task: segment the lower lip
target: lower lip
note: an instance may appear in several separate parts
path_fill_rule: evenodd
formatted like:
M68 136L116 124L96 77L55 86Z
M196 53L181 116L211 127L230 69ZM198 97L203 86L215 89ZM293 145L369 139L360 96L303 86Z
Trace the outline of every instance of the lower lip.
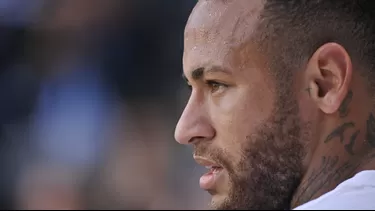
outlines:
M210 169L208 173L204 174L200 179L200 187L203 189L207 190L212 189L216 182L220 173L223 171L223 168L213 168L215 169Z

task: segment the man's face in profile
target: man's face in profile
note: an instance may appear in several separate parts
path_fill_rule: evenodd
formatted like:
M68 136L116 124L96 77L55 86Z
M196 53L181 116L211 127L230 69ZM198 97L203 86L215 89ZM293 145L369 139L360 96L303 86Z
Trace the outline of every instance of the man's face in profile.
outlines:
M255 0L217 1L202 1L198 2L190 17L185 30L184 69L184 75L192 89L190 98L176 128L175 135L177 142L184 144L192 144L194 148L194 158L200 164L207 167L208 171L200 180L200 186L212 195L212 207L218 209L289 209L293 192L297 187L302 176L302 161L305 155L305 143L309 140L308 127L306 123L301 120L297 101L298 95L291 87L278 87L274 77L269 74L269 62L259 49L256 42L250 39L256 32L258 17L262 9L262 1Z

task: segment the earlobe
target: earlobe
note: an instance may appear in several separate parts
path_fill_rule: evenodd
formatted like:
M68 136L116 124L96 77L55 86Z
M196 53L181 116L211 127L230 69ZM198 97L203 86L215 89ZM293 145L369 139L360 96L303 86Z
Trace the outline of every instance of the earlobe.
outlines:
M340 45L336 43L327 43L319 48L310 59L307 66L306 74L310 92L310 97L323 112L327 114L332 114L338 111L341 104L344 100L348 93L352 75L352 65L351 60L346 50Z

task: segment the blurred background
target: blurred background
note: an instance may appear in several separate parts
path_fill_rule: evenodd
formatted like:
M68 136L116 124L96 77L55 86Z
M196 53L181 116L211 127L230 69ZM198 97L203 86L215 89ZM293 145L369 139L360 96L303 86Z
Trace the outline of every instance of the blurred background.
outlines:
M191 149L177 144L173 139L174 128L188 98L188 92L181 77L182 69L183 35L185 23L197 0L0 0L0 209L205 209L209 198L199 187L199 178L203 171L193 162Z

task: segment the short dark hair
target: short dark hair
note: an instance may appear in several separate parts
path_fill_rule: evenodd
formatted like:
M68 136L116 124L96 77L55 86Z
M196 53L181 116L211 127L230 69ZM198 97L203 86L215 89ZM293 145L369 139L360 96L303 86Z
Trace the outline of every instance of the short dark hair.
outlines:
M329 42L336 42L344 47L350 55L355 68L361 69L361 75L369 78L369 88L375 91L375 1L367 0L267 0L261 15L261 23L260 25L262 33L260 43L267 45L267 53L274 57L274 62L279 68L281 63L287 68L292 68L292 65L299 65L311 56L323 44Z

